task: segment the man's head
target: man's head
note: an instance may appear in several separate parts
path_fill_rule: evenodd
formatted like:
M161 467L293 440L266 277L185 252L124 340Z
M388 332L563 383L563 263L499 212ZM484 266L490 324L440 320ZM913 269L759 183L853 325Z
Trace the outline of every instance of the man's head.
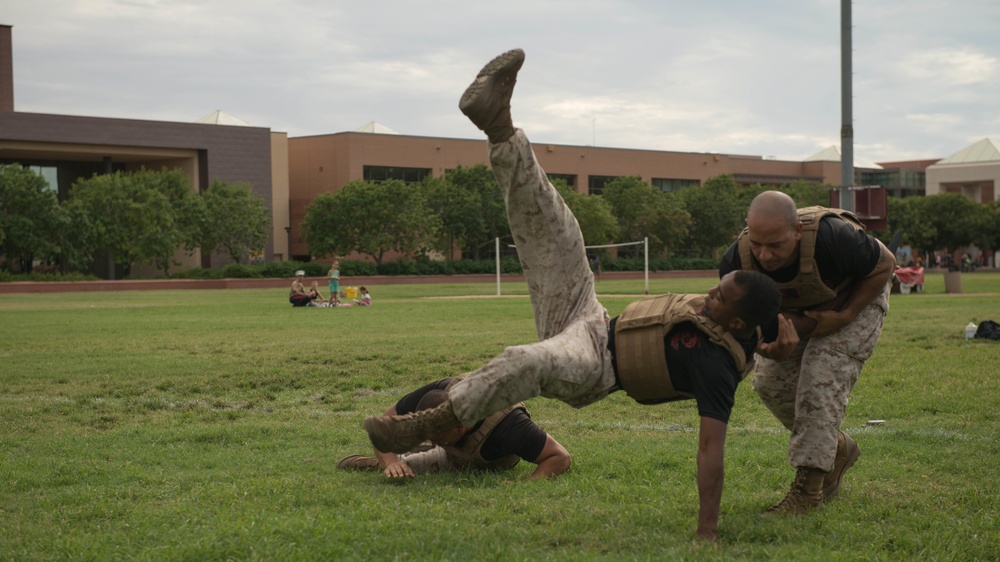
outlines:
M437 445L453 445L462 439L465 435L467 429L464 425L460 424L439 434L429 437L430 441ZM428 392L421 398L416 407L416 411L420 411L436 407L448 400L448 394L446 390L436 389Z
M794 200L786 194L776 191L765 191L754 198L748 209L746 220L748 231L747 235L751 251L764 270L771 272L793 265L798 257L798 243L801 237L802 225L798 218Z
M709 291L705 303L705 315L731 332L745 332L767 322L776 316L780 308L781 296L776 284L773 280L760 272L740 270L729 273L720 279L719 285Z

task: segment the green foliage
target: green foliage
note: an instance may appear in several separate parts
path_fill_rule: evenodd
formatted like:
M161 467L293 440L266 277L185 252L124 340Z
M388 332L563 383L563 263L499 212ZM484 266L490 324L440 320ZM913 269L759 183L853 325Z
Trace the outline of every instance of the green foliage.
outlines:
M580 193L568 187L564 180L558 179L553 182L555 187L577 219L586 245L601 245L613 243L619 237L620 227L613 213L610 203L602 197L594 197Z
M262 254L270 233L271 222L270 212L264 200L252 192L250 184L243 182L234 183L217 180L201 195L204 216L200 226L200 245L202 252L207 254L219 251L225 252L234 263L241 263L248 255Z
M669 250L679 248L686 234L691 218L678 199L651 187L639 177L619 177L605 185L602 196L611 206L612 212L619 222L620 232L619 240L636 241L649 237L649 250L651 255L663 255Z
M936 195L900 199L890 198L888 208L889 230L894 231L901 228L905 230L904 243L908 243L920 252L930 252L942 249L955 250L974 243L989 245L993 241L989 233L992 219L989 208L955 193L941 193Z
M107 252L116 263L129 268L138 263L153 264L168 275L173 256L181 247L194 248L197 214L192 211L197 205L191 201L194 197L186 178L178 170L166 170L159 172L144 170L129 173L121 172L78 180L71 190L67 210L81 222L74 225L74 234L91 257Z
M747 206L738 195L740 188L731 175L721 175L710 179L702 186L695 186L682 190L677 194L691 218L683 247L697 255L719 258L720 252L733 242L744 226Z
M510 233L504 201L492 171L482 163L471 167L459 166L446 172L443 181L449 187L430 190L434 195L430 200L431 206L438 213L442 225L462 248L463 257L474 259L483 258L483 251L495 238L510 239ZM454 203L455 208L444 208Z
M49 188L45 179L19 164L0 165L0 240L3 253L7 259L17 261L21 272L30 273L35 259L55 260L64 252L60 237L66 225L66 218L58 203L56 193Z
M303 227L310 254L314 256L345 255L355 251L371 256L380 265L386 253L392 250L406 256L425 252L431 248L441 220L428 208L420 186L406 184L398 179L377 183L358 180L350 183L334 194L323 194L307 206Z

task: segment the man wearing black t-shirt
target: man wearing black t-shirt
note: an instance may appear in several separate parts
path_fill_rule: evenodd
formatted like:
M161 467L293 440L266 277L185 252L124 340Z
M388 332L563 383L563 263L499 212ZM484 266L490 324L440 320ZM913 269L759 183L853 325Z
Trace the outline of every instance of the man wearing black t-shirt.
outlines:
M758 359L752 387L775 416L791 433L788 454L790 463L796 470L796 477L786 497L767 512L801 514L820 505L838 492L843 474L860 457L860 447L841 430L849 395L877 342L888 307L888 296L895 264L894 255L876 239L866 234L853 215L820 207L797 209L793 200L784 193L769 190L755 197L747 212L747 228L723 256L719 269L720 277L738 270L759 270L774 279L782 293L782 313L794 322L801 341L785 360Z
M539 165L524 131L513 127L509 102L525 53L518 49L502 54L486 65L462 96L458 107L487 136L490 162L505 201L508 221L528 288L539 342L508 347L502 353L449 388L448 399L438 406L405 415L375 416L365 419L365 427L376 450L407 452L426 438L457 426L473 424L528 398L542 396L557 399L580 409L621 388L642 404L695 397L701 415L697 456L699 500L697 537L715 541L723 482L724 442L736 384L752 367L752 351L780 357L788 353L798 340L790 320L779 322L778 336L774 343L758 344L757 326L776 315L781 298L773 281L758 272L732 272L706 295L665 295L632 303L613 323L598 299L578 222Z
M420 447L413 451L399 455L375 449L375 457L352 455L338 462L338 468L365 470L384 470L387 478L412 478L419 474L465 469L499 470L512 468L522 459L537 465L528 480L556 476L566 471L571 466L571 457L564 447L533 422L526 409L520 403L470 427L460 425L429 438L433 448ZM447 390L456 379L447 378L426 385L404 396L385 412L384 416L403 415L439 405L447 398Z

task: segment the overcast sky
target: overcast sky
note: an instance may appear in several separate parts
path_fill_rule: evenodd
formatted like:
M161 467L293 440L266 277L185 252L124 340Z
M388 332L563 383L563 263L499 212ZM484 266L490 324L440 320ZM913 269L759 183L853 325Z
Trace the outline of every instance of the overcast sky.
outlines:
M192 122L219 108L254 125L286 132L292 137L350 131L374 120L403 134L478 139L483 137L456 108L461 93L488 59L519 46L528 53L513 98L514 121L534 142L754 155L799 161L829 146L841 146L840 0L508 0L488 3L469 0L281 0L0 0L0 23L13 26L15 111ZM857 0L853 6L855 156L858 163L946 157L987 136L1000 145L1000 0Z

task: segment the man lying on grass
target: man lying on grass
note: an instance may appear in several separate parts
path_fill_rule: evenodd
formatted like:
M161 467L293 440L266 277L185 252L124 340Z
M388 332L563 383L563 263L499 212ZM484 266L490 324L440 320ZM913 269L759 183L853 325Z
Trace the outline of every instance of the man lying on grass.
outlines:
M419 474L468 469L487 470L505 470L513 468L522 459L537 465L528 480L556 476L566 471L571 466L571 457L564 447L532 421L523 404L519 403L499 411L476 423L468 426L460 424L429 437L430 445L422 444L403 454L375 450L375 456L351 455L338 462L338 468L360 470L382 470L389 479L412 478ZM444 379L424 386L406 395L385 411L384 416L403 415L436 407L448 399L447 389L461 379L457 377Z
M467 375L448 389L448 399L438 406L405 415L369 417L364 423L372 442L379 451L406 452L428 438L460 425L470 426L522 400L541 395L582 408L621 388L640 403L651 404L686 398L696 398L700 417L697 481L700 499L697 535L714 541L723 484L723 450L727 426L738 383L752 368L754 350L766 356L787 354L799 339L790 321L778 322L778 334L763 343L757 326L776 317L781 297L774 282L760 272L740 271L727 275L706 295L666 295L633 303L613 321L597 298L579 224L540 167L523 131L513 128L509 100L525 53L513 49L487 64L464 94L458 106L488 136L490 162L504 197L510 227L529 290L539 343L510 347L483 367Z

